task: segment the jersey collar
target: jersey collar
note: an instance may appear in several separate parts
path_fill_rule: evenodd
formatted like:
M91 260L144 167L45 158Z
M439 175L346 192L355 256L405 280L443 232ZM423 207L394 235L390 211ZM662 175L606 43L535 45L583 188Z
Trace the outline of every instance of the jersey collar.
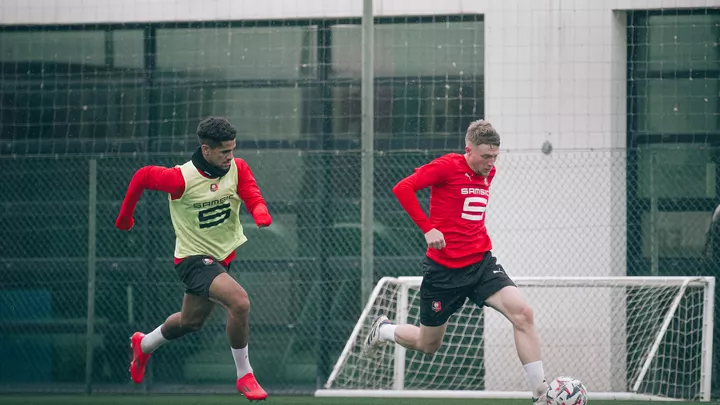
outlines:
M207 162L202 156L202 152L201 147L198 147L192 156L192 162L194 166L199 170L202 175L208 178L217 178L221 177L225 175L229 172L230 168L226 169L219 168L212 165Z

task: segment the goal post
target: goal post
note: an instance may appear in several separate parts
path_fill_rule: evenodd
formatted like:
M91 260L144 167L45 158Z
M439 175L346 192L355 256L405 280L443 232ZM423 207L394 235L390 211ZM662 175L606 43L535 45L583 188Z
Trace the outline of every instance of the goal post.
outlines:
M572 375L584 382L590 399L647 400L692 400L709 401L711 392L714 277L515 277L514 281L533 308L536 328L540 336L546 376ZM487 307L479 308L469 301L450 319L442 348L432 355L405 349L398 344L387 344L372 356L366 357L361 354L362 343L375 316L384 314L397 323L419 324L419 291L422 277L384 277L376 284L328 379L315 396L363 397L529 398L530 394L520 362L515 351L511 324L497 312Z

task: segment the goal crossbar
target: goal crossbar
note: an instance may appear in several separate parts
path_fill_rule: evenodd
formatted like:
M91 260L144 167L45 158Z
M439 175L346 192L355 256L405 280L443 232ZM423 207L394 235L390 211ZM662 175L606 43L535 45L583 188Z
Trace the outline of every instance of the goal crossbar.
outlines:
M676 316L688 288L701 289L701 330L699 375L700 379L698 392L694 399L710 401L712 369L712 342L714 289L715 277L516 277L512 280L521 288L606 288L631 287L653 289L674 288L671 302L664 313L658 330L653 332L652 343L642 354L641 369L628 384L629 389L622 391L594 391L589 388L588 398L600 400L636 400L672 401L684 399L642 392L641 388L644 381L673 320ZM315 396L336 397L478 398L529 398L529 391L516 390L458 389L405 389L406 350L399 345L393 345L392 387L337 387L336 380L351 356L355 356L364 330L368 325L376 303L389 285L397 287L394 297L396 307L395 322L406 323L411 304L408 292L412 289L418 290L423 277L384 277L376 284L333 369L322 389L316 391Z

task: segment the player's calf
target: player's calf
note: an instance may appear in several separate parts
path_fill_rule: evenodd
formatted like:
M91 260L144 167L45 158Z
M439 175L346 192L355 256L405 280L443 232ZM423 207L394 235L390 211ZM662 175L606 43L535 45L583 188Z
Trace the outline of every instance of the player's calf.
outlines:
M182 313L175 313L168 318L164 324L164 329L163 333L168 340L173 340L198 331L202 329L206 318L205 317L191 316L183 316Z
M433 355L439 350L442 345L442 339L437 340L425 341L419 338L416 344L416 349L428 355Z
M196 320L189 322L182 322L180 326L183 331L183 335L185 334L197 332L201 330L204 325L204 319L200 320Z
M246 294L244 298L241 296L234 300L230 300L225 304L228 316L226 331L231 347L236 348L242 348L247 346L249 339L249 318L250 304Z
M398 325L394 332L394 341L404 347L411 350L416 350L428 355L433 355L440 349L446 329L445 325L435 326L430 326L422 325L419 327L412 325L404 324L406 325Z

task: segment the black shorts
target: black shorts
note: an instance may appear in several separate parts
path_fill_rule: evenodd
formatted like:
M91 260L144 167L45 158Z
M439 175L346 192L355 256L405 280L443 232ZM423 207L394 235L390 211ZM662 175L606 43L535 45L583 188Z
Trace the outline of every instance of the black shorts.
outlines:
M185 293L206 297L209 297L209 288L214 279L220 274L228 272L229 266L227 268L214 258L206 255L198 255L187 257L175 266L179 278L184 284L186 288Z
M468 298L480 307L484 306L485 300L506 286L515 286L515 284L508 276L501 265L497 263L496 258L492 256L491 252L487 252L481 261L462 268L453 269L443 266L427 257L423 261L423 278L420 290L421 301L420 314L420 321L422 325L434 327L443 325L457 311L462 307Z

